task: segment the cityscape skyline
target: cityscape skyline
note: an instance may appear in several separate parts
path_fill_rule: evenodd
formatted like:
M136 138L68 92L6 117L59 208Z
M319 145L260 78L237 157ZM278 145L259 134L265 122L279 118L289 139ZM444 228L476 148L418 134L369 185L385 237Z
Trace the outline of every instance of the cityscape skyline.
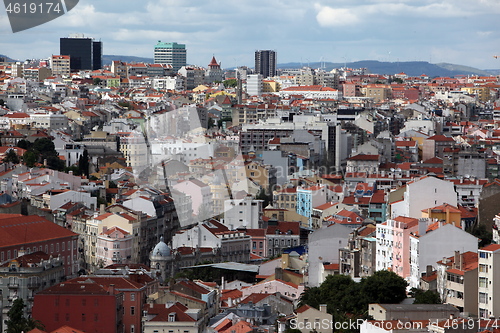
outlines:
M497 19L500 9L500 3L494 0L454 1L448 0L434 1L426 0L412 1L380 0L334 1L330 0L308 1L289 1L285 4L279 1L249 2L208 1L204 2L165 0L141 3L113 0L102 2L94 0L82 0L74 9L65 15L43 25L14 34L11 31L4 7L0 12L1 53L16 59L46 58L58 53L58 38L74 33L81 33L104 42L103 54L127 55L153 58L153 45L159 40L182 43L189 50L187 63L206 67L214 54L223 67L253 66L255 49L269 49L278 51L280 63L295 62L310 63L323 61L342 63L362 60L397 61L427 61L431 63L449 62L484 69L500 68L500 59L493 57L499 54L500 36Z

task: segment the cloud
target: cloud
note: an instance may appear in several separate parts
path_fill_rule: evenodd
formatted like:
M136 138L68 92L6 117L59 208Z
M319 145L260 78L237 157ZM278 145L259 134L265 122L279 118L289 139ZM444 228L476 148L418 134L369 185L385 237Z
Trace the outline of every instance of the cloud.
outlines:
M316 3L315 7L317 11L316 19L320 26L327 27L331 27L351 25L357 24L360 20L353 10L348 9L344 8L334 8L327 6L322 6Z
M477 31L476 33L479 37L483 38L488 37L494 33L493 31Z

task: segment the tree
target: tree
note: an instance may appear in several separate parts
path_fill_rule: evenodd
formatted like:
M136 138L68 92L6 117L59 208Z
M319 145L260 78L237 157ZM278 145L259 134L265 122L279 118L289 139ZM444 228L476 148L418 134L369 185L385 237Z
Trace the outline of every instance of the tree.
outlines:
M17 144L17 147L27 150L29 150L31 148L32 144L30 141L22 139L23 140L19 140Z
M98 84L99 86L102 80L99 78L94 78L93 80L93 84L97 86Z
M20 160L15 150L13 149L9 149L5 155L3 159L4 164L5 163L9 163L10 162L14 164L18 164L20 161Z
M387 270L376 271L373 275L362 279L361 291L364 297L366 297L366 306L370 303L392 304L402 302L406 297L407 282L395 273Z
M491 244L492 240L492 231L487 230L487 228L485 224L478 224L474 226L469 230L466 230L470 233L480 239L479 246L480 248L485 246Z
M224 81L223 80L223 84L225 88L232 88L236 87L238 83L237 80L238 79L229 79Z
M215 126L215 122L213 118L209 118L208 120L207 129L210 129Z
M57 156L49 156L46 158L47 162L47 167L51 169L59 171L63 171L65 168L65 162L62 160Z
M264 208L268 206L271 202L272 204L272 196L271 194L267 195L265 189L262 188L259 192L256 197L257 200L263 200L263 206Z
M5 322L6 328L6 333L16 333L27 332L35 328L42 330L44 329L44 326L38 321L25 317L24 312L25 305L23 299L17 297L14 301L10 309L7 314L8 318Z
M341 321L349 317L350 319L367 318L368 303L399 303L406 298L406 290L407 282L396 274L389 271L377 271L372 276L364 278L358 283L354 282L350 276L342 275L329 275L320 286L307 289L301 296L299 306L307 304L318 309L320 304L327 304L327 312L333 315L335 321Z
M440 304L442 303L440 297L438 293L430 290L424 291L422 289L416 288L411 288L410 293L410 294L414 299L414 300L413 304Z
M31 148L33 150L39 153L43 160L49 156L57 156L58 154L55 149L55 146L52 140L48 138L39 138L34 141L34 142Z
M29 167L34 167L37 162L38 162L38 158L37 154L32 151L28 151L24 153L22 158L24 163Z
M285 330L285 333L301 333L303 332L299 329L297 329L289 328Z
M88 151L85 149L82 155L79 159L78 163L79 175L85 175L88 179L89 175L89 160Z

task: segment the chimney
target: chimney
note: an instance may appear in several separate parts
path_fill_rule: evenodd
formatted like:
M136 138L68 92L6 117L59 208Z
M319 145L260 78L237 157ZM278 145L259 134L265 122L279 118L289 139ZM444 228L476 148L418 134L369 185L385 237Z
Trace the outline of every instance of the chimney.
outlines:
M103 230L102 231L103 233L107 232L107 226L103 226Z
M462 253L460 254L459 263L459 267L458 269L462 271L464 267L463 268L464 264L464 253Z
M320 312L327 313L327 305L325 304L320 304L319 307Z
M455 251L454 258L454 267L457 269L461 269L459 268L460 262L460 251Z
M285 269L288 268L289 264L289 255L288 253L284 253L282 254L281 263L281 268Z
M429 277L432 273L432 265L427 265L426 268L426 276Z
M100 204L99 214L101 215L105 213L105 204Z
M114 284L110 284L108 290L109 294L110 294L114 295L115 291L115 286Z

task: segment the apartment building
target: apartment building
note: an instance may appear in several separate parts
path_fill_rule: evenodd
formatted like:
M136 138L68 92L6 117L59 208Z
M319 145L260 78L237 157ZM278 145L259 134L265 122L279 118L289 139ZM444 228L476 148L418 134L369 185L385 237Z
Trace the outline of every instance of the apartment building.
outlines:
M500 285L497 283L500 278L500 244L491 244L478 251L479 260L478 275L478 316L481 318L500 317L500 298L499 294L500 290Z

